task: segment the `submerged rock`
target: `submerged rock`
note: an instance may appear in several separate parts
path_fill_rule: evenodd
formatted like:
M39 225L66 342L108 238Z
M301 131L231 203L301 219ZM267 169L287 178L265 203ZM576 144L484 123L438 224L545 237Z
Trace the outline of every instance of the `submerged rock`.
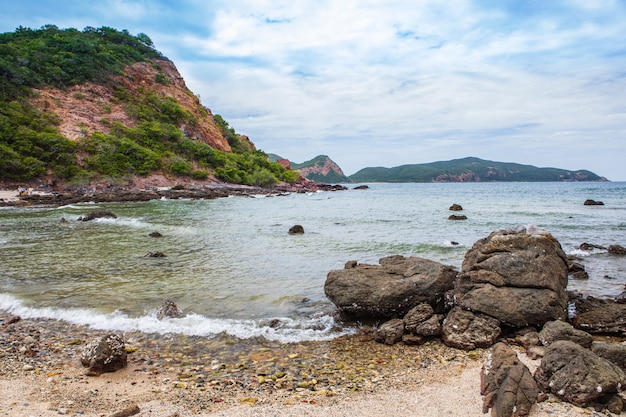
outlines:
M165 318L179 318L183 317L183 312L173 301L168 299L164 301L162 305L157 309L156 309L154 314L156 315L157 319L162 320Z
M586 201L585 199L584 205L589 206L601 206L605 204L601 201L597 201L592 199L587 199Z
M91 221L100 218L111 218L116 219L117 217L115 214L109 211L100 210L96 210L91 212L84 216L81 216L77 219L80 221Z
M290 234L304 234L304 230L303 226L299 225L295 225L291 227L288 232Z

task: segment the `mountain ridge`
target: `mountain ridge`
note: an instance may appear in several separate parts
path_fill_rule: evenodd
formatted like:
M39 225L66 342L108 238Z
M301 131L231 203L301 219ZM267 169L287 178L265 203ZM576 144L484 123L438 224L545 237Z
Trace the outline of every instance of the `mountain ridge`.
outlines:
M549 167L537 167L533 165L527 165L510 162L502 162L486 160L475 157L467 157L458 159L419 164L408 164L390 168L380 167L370 167L361 169L348 177L351 182L484 182L566 182L589 181L608 181L607 179L587 170L578 170L574 171Z

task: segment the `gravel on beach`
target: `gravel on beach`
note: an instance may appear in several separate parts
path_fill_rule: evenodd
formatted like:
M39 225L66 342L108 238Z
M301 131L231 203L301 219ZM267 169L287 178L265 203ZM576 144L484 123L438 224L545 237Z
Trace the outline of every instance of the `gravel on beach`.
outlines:
M408 415L420 415L419 410L434 415L481 416L480 369L486 351L478 350L467 352L447 347L436 339L421 346L385 345L374 342L367 332L330 341L282 344L261 339L244 340L223 336L212 339L179 335L158 335L135 332L123 334L129 359L126 369L96 377L86 375L86 369L80 365L80 357L87 342L107 332L53 320L22 319L9 324L11 315L0 313L0 416L54 416L58 415L116 417L133 415L158 417L211 416L289 416ZM605 415L563 403L549 401L537 405L532 416L565 415Z

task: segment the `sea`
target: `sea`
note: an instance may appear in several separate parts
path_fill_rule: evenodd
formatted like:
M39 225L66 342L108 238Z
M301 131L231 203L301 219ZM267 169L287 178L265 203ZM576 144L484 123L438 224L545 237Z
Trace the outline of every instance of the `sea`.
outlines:
M623 292L626 282L626 256L611 255L604 249L580 250L581 243L626 246L626 182L572 183L506 183L368 184L368 190L353 189L357 184L348 184L346 191L269 195L237 196L208 200L158 200L146 202L94 204L88 203L58 207L0 208L0 310L26 318L54 319L103 330L217 338L225 336L241 339L260 338L285 343L332 339L358 331L360 323L337 321L334 306L324 295L324 284L329 271L343 268L347 261L377 264L380 258L392 255L418 256L460 268L465 255L475 242L497 230L533 226L547 231L557 238L566 254L579 257L589 275L589 280L569 280L568 289L599 297L614 297ZM183 317L159 320L154 311L168 298L183 310ZM85 222L77 219L95 210L108 210L118 217ZM294 225L302 225L306 233L292 236L287 231ZM603 206L584 206L586 199L604 202ZM465 214L467 220L448 220L451 214ZM463 212L450 212L451 204L461 204ZM160 232L161 238L150 237L151 232ZM165 257L146 256L160 251Z

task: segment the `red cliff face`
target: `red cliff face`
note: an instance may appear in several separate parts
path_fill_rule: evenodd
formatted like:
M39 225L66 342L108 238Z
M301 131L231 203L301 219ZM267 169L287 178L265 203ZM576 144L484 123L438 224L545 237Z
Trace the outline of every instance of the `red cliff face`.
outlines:
M183 79L172 62L168 60L156 60L152 62L139 62L126 67L123 75L113 77L113 81L103 85L88 83L74 86L64 90L49 88L35 90L35 97L31 102L37 107L44 111L58 115L60 120L60 134L74 140L79 140L96 132L108 133L113 122L118 122L128 127L134 127L137 123L125 110L123 104L114 95L116 86L123 87L135 95L156 92L162 96L175 98L181 107L195 116L197 123L179 126L187 137L201 141L219 150L232 151L230 146L215 123L211 111L203 106L198 99L187 87ZM161 82L156 81L161 77Z

